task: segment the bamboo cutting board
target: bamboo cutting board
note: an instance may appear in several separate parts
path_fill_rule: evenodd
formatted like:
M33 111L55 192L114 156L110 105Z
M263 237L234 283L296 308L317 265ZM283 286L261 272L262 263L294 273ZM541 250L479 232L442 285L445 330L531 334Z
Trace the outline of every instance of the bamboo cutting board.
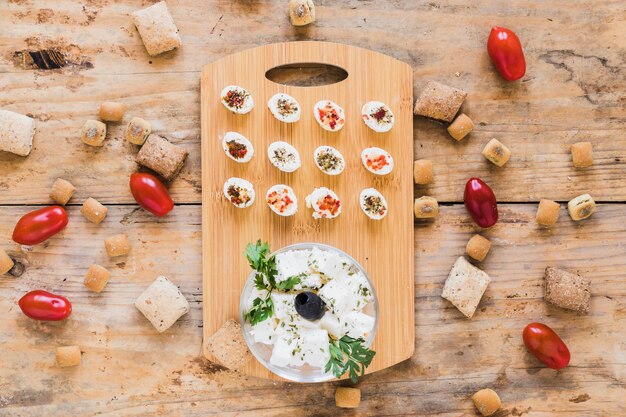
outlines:
M203 331L205 341L228 319L239 317L239 296L250 271L243 254L246 244L261 239L270 243L273 250L295 243L316 242L332 245L354 257L365 268L373 282L378 296L379 310L378 330L373 346L377 353L367 372L371 372L385 368L409 358L414 351L413 178L412 71L409 65L379 53L352 46L323 42L292 42L268 45L240 52L204 66L201 77L203 258ZM348 73L347 78L335 84L311 87L286 86L266 79L265 73L274 67L295 63L320 63L338 66ZM305 197L316 187L325 186L336 192L343 204L339 218L315 220L305 205ZM298 198L299 211L293 217L283 218L273 213L264 201L266 190L274 184L287 184L293 188ZM395 114L395 124L389 133L375 133L361 121L361 108L364 103L373 100L385 102ZM294 145L301 155L302 167L294 173L284 173L272 166L267 157L267 146L278 139ZM313 104L322 99L330 99L345 108L346 124L340 132L327 132L318 125L313 116ZM245 209L234 208L223 196L223 182L232 176L246 179L253 183L256 193L255 205ZM249 163L241 164L227 158L221 147L221 138L226 131L237 131L251 140L255 154ZM298 100L302 109L300 121L289 125L274 118L267 107L268 98L279 92L287 93ZM245 116L232 113L220 103L220 92L227 85L238 85L248 89L255 102L255 108ZM313 162L313 150L322 145L330 145L338 149L346 159L346 168L340 176L331 177L321 172ZM370 173L362 166L360 155L363 148L379 146L392 154L395 164L392 174L381 177ZM382 221L371 221L361 210L358 202L361 189L375 187L387 198L389 213ZM242 372L255 376L279 379L253 359Z

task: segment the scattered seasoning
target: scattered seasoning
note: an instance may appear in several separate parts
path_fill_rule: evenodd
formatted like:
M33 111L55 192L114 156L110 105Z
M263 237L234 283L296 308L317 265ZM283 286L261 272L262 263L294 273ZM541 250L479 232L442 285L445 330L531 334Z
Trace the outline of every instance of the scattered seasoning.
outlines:
M386 208L383 203L381 198L378 196L370 195L365 198L365 210L370 213L376 214L381 216L385 214Z
M316 162L319 167L325 172L329 171L333 171L339 169L343 165L343 161L333 153L330 149L325 149L327 150L322 151L317 155Z
M341 204L339 200L334 199L331 195L327 195L322 199L320 200L318 205L320 211L328 211L332 214L330 215L335 215L339 209Z
M287 189L284 189L281 193L277 191L274 191L267 195L266 202L273 207L281 213L283 213L294 201L289 197L289 193Z
M227 190L227 193L229 197L231 202L236 205L246 204L250 201L250 197L245 189L234 185L230 185Z
M245 101L249 95L248 93L244 93L240 91L236 90L229 90L226 94L222 99L226 102L228 106L234 108L239 109L243 106Z
M374 112L370 113L370 117L374 118L378 123L383 124L387 124L392 122L393 117L386 107L382 106L377 109Z
M295 162L296 158L294 153L290 152L285 148L278 148L274 150L274 159L279 163L284 164L291 163Z
M295 102L292 101L285 98L280 98L277 102L278 112L281 116L285 117L289 115L293 114L298 111L298 107Z
M227 142L228 151L231 156L236 159L239 159L244 158L248 151L247 146L235 140L231 140Z
M387 158L385 155L381 155L376 158L372 159L368 157L366 162L368 167L375 171L378 171L388 164Z

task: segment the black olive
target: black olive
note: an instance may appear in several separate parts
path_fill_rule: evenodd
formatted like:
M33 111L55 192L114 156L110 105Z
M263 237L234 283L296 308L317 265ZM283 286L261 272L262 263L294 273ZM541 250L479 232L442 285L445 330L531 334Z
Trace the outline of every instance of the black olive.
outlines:
M322 318L325 312L325 303L317 294L306 291L298 294L295 298L295 309L304 319L314 321Z

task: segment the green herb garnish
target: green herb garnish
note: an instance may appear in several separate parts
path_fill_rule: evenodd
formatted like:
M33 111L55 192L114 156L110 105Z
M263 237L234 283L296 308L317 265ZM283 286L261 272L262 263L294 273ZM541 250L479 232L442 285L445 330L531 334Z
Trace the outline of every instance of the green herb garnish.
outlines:
M280 282L276 282L277 270L275 256L268 257L271 248L267 242L263 243L259 239L255 244L249 243L246 248L245 255L252 269L256 271L254 282L255 287L259 290L266 290L267 294L264 299L259 297L255 298L251 308L245 313L244 318L253 325L255 325L273 316L274 312L274 305L271 299L271 294L274 289L285 291L292 290L295 286L301 282L302 274L290 277Z
M363 338L354 339L346 335L339 340L329 339L330 358L325 367L325 372L332 371L335 377L339 378L347 372L353 383L356 383L359 375L364 375L365 369L371 362L376 352L365 347L365 342Z

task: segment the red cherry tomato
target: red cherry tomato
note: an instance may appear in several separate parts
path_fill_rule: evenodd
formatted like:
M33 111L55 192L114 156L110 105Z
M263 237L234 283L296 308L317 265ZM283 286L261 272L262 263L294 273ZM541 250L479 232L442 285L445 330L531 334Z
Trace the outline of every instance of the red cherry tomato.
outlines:
M163 217L173 209L174 205L173 201L167 189L159 179L153 175L146 173L133 173L130 178L130 188L133 196L139 205L146 210L159 217Z
M550 368L555 369L561 369L567 366L570 360L570 353L567 347L560 337L548 326L540 323L531 323L524 328L523 335L524 343L528 351Z
M493 226L498 221L498 213L496 197L490 187L484 182L477 178L472 178L466 183L464 194L464 203L467 210L475 222L481 227L486 228Z
M64 297L41 290L36 290L28 293L21 298L18 303L20 308L26 316L36 320L49 321L59 321L65 319L70 316L72 309L71 303Z
M34 245L42 242L64 229L68 223L68 217L63 207L59 206L49 206L28 213L21 217L14 229L12 237L15 242L26 245Z
M526 69L525 57L523 52L521 42L513 31L505 28L495 26L492 29L488 39L487 49L491 59L499 73L505 80L512 81L518 80L524 76Z

